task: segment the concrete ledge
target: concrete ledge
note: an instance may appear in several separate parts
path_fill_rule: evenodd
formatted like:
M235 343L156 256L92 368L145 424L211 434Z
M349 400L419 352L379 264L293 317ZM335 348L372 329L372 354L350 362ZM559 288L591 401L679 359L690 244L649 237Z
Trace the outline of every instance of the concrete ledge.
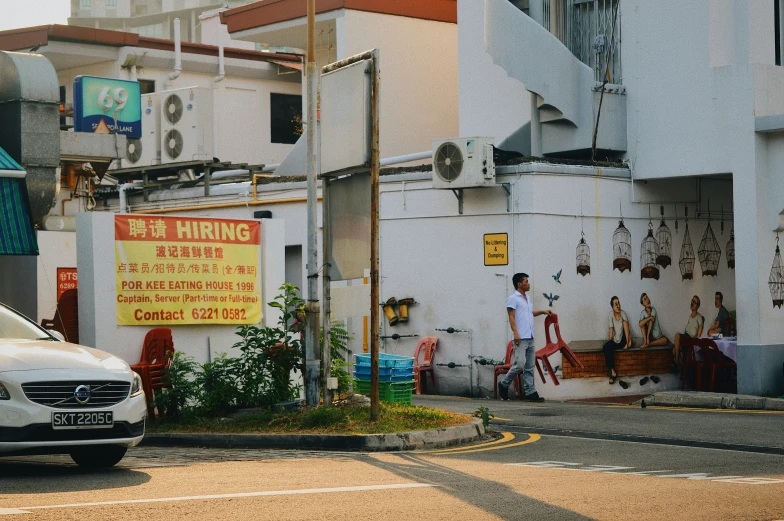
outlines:
M745 395L725 394L701 392L675 391L667 391L653 394L644 398L646 405L707 408L746 410L767 410L784 411L784 399Z
M472 423L438 429L389 434L353 435L281 434L222 434L200 433L147 433L141 445L154 446L184 446L226 448L302 449L312 450L395 451L439 448L477 441L485 435L485 429L480 419L474 419Z
M567 343L574 353L590 352L602 352L603 346L607 341L606 339L602 340L580 340L567 342ZM671 351L674 347L672 343L669 343L664 346L653 346L641 349L633 344L632 347L626 350L617 350L616 353L627 352L670 349Z

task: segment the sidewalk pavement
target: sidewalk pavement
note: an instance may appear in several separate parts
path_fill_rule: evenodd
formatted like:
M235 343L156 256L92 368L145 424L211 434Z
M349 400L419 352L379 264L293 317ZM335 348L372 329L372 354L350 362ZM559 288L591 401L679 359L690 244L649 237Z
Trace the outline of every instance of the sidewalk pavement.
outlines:
M363 451L393 451L441 448L478 441L484 437L485 429L480 419L474 419L472 423L438 429L388 434L352 435L280 434L235 434L225 433L217 434L195 433L147 433L141 444L147 446L181 446L223 448L305 449L312 450Z
M772 398L750 395L725 394L708 392L678 391L663 391L655 393L644 398L645 405L681 407L710 408L722 409L757 410L784 411L784 398Z

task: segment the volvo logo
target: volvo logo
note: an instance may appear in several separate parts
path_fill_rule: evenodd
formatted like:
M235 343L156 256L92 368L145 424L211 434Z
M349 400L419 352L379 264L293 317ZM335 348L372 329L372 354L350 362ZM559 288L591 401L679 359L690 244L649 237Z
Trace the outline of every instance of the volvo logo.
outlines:
M86 385L79 385L74 392L74 397L79 404L84 404L88 403L91 397L91 391L90 386Z

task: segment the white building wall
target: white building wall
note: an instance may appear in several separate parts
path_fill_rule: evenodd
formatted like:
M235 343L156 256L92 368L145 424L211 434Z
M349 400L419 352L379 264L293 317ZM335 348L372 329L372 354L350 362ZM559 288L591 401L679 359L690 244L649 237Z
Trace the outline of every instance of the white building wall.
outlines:
M380 49L381 78L380 83L380 145L382 158L430 150L434 139L456 136L459 132L458 115L457 26L453 24L351 10L346 10L343 19L337 19L338 41L338 60L375 48Z
M485 29L484 18L484 3L473 0L458 0L459 98L459 136L487 136L495 138L496 145L517 131L530 120L530 95L521 82L508 76L505 70L494 64L489 54L485 51L484 36Z
M468 364L469 353L501 360L511 334L505 310L505 298L512 293L511 278L515 272L527 272L531 278L534 309L552 309L559 317L561 332L565 340L606 340L610 298L617 294L629 316L636 345L640 344L640 294L647 291L659 313L663 332L671 339L685 328L691 295L697 294L703 303L700 311L711 324L718 312L713 306L713 292L722 290L728 310L735 309L734 272L727 268L724 256L717 277L702 277L698 262L693 280L682 281L677 263L684 234L683 205L678 205L681 213L679 232L675 233L672 204L665 206L667 221L673 235L673 265L660 270L660 280L640 279L640 245L648 229L648 206L630 204L630 179L614 179L572 174L524 174L502 178L511 184L511 212L506 211L506 194L500 187L464 191L464 214L457 213L457 201L451 192L430 190L428 181L406 183L405 195L397 184L382 184L381 263L381 299L414 297L418 304L409 309L410 322L393 327L383 320L382 334L435 335L439 337L438 363ZM598 396L623 392L618 386L608 388L605 378L561 380L562 385L542 384L537 375L537 390L547 398ZM612 269L612 235L618 224L619 201L623 202L624 223L633 236L632 270L624 273ZM509 233L509 266L483 266L483 235L487 233ZM441 394L468 394L468 368L435 367ZM591 274L584 278L576 273L575 249L580 239L581 224L591 251ZM492 394L492 367L473 366L475 394ZM696 250L707 225L706 216L695 220L696 206L690 205L690 236ZM417 339L386 340L387 352L412 355ZM537 349L544 346L543 318L537 318L534 343ZM711 224L723 248L729 237L729 225L721 236L717 218ZM542 293L553 293L561 296L550 308ZM668 375L660 387L680 385L674 376ZM450 327L472 332L450 334L435 329ZM711 187L717 191L728 191L727 183ZM562 269L561 285L551 277ZM635 384L627 393L640 393ZM653 217L654 231L660 219ZM580 218L581 203L585 218Z
M223 9L203 13L199 18L199 22L201 30L201 36L200 43L209 45L218 46L222 45L233 48L255 50L255 43L246 41L232 40L228 32L227 26L221 23L220 13Z

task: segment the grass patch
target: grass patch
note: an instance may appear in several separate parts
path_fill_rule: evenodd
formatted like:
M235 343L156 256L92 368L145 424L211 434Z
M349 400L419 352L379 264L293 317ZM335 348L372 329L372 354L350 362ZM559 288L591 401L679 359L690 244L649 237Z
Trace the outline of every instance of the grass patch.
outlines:
M380 402L380 421L371 423L369 406L349 405L334 407L323 407L285 413L263 412L243 415L233 418L183 418L175 422L165 420L147 425L147 433L295 433L318 434L373 434L401 432L439 428L470 423L472 419L469 415L422 407L402 404Z

